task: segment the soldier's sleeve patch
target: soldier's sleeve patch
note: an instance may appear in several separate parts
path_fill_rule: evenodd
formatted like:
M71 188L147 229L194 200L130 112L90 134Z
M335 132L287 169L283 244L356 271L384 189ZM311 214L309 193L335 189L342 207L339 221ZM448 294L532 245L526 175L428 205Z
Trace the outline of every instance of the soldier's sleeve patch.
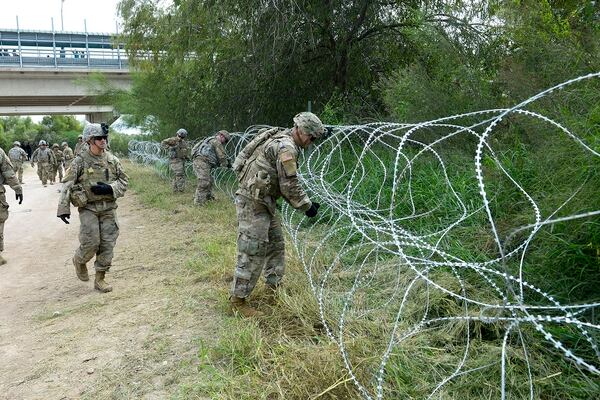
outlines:
M284 170L286 174L286 176L290 177L291 176L295 176L297 171L297 167L295 158L291 152L289 151L285 151L281 153L280 152L279 158L282 164Z

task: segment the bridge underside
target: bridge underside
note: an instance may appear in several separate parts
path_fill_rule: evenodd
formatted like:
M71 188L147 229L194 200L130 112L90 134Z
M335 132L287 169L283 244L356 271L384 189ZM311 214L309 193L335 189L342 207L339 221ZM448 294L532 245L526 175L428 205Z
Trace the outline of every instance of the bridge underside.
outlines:
M0 69L0 115L65 115L84 114L89 122L102 121L111 121L115 119L113 106L100 104L96 95L90 94L90 90L85 83L86 79L93 71L77 69L60 69L51 71L35 68L11 69ZM127 90L131 84L128 70L112 71L95 71L102 72L106 79L107 84L113 88Z

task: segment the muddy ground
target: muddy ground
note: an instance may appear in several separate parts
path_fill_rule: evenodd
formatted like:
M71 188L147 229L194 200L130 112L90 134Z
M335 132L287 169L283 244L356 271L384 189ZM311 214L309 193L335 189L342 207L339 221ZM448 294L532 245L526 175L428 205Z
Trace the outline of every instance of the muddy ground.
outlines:
M76 278L71 258L76 247L79 223L76 210L72 210L71 225L65 225L56 216L59 185L42 186L34 171L28 166L25 173L24 202L20 205L16 204L13 191L6 186L11 215L5 225L5 250L2 254L8 263L0 267L0 399L42 399L115 398L160 399L173 397L182 385L193 381L199 343L213 340L221 317L206 299L196 295L203 290L202 285L185 266L185 259L179 259L174 248L165 241L169 238L186 236L181 227L165 224L163 218L152 210L141 207L131 191L119 202L118 214L121 230L111 271L106 280L114 286L114 292L103 294L93 290L93 269L91 282L81 282Z

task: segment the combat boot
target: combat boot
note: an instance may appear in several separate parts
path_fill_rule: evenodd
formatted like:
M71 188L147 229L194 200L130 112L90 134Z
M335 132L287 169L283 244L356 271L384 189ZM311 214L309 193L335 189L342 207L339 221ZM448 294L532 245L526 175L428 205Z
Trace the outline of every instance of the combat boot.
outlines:
M76 274L78 278L82 281L88 281L89 277L87 268L86 264L84 264L76 263L75 258L72 259L72 260L75 267Z
M104 279L105 275L105 271L96 271L95 276L94 286L96 290L97 290L104 293L112 291L112 286L106 283Z
M234 311L239 313L244 317L248 318L255 317L260 317L265 314L255 308L247 304L245 298L240 298L233 295L230 299L231 304Z

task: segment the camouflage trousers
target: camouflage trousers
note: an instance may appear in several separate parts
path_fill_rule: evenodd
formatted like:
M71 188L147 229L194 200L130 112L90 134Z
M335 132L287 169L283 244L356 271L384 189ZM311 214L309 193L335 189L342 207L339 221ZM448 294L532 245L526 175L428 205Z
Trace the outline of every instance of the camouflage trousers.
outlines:
M237 264L231 290L233 296L244 298L250 295L256 284L263 269L267 285L278 286L284 274L285 248L283 233L279 217L264 204L252 200L238 194L235 200L237 212L238 224L237 255Z
M0 251L1 253L4 249L4 233L3 235L5 221L7 220L9 215L8 210L9 206L7 202L6 203L6 199L4 191L3 190L0 194Z
M108 271L111 265L113 256L113 252L119 233L119 229L116 212L116 208L98 211L93 211L87 208L79 208L80 229L79 236L80 247L75 251L74 260L76 263L85 264L96 256L94 267L97 271Z
M51 172L50 181L55 182L57 173L58 173L59 179L58 181L61 182L63 177L63 168L62 163L57 164L59 165L53 165L52 168Z
M213 181L211 173L211 165L207 161L200 157L198 157L193 160L193 165L194 171L198 181L196 190L195 194L194 203L197 205L202 205L207 201L213 199L212 190Z
M23 162L21 161L10 161L12 162L15 173L16 174L19 181L19 183L23 183Z
M170 161L170 166L174 176L173 177L172 186L174 192L183 192L185 188L186 179L185 178L185 163L183 159L179 158L171 158Z
M46 185L52 171L52 166L48 163L37 162L37 173L43 185Z

